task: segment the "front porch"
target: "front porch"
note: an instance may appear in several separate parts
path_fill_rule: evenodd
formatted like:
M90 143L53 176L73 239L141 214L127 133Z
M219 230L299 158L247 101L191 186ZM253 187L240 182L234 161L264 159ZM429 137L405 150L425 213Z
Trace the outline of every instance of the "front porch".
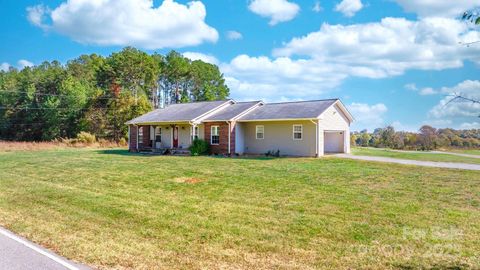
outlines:
M165 153L186 153L195 138L203 138L203 130L200 126L189 123L181 123L153 123L137 125L129 125L129 147L130 151L134 152Z
M161 148L143 147L145 148L140 148L137 153L156 155L173 155L186 156L190 155L190 150L188 149L174 148Z

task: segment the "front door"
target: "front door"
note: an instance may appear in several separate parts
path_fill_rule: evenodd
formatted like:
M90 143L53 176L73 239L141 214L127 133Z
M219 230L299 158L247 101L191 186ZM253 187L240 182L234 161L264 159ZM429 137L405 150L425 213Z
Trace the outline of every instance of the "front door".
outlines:
M173 148L178 148L178 126L175 126L173 129Z

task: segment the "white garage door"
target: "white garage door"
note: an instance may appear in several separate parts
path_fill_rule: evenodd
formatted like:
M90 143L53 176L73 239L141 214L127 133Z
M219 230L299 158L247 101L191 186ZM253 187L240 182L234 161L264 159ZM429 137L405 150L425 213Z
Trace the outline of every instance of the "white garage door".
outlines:
M325 131L324 138L324 152L327 153L343 153L344 151L344 133L346 132L340 131Z

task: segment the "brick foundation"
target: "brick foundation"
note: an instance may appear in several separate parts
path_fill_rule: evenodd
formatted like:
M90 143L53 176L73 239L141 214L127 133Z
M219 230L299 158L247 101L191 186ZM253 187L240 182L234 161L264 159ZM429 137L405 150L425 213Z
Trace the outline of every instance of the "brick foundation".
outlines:
M148 126L142 126L143 128L143 137L142 146L145 147L151 147L150 132L150 126L146 125Z
M132 152L136 152L138 151L137 146L137 127L133 125L130 125L129 128L130 132L129 137L129 151Z

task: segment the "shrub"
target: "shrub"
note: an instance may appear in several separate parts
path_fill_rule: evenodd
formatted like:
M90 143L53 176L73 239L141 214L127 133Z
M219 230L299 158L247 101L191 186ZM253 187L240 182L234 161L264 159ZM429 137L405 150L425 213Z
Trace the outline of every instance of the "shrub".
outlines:
M77 141L81 143L92 144L96 142L96 138L95 135L91 134L87 132L80 132L77 136Z
M127 146L128 143L126 139L122 137L121 139L120 137L119 143L118 141L119 146Z
M207 142L204 140L199 139L195 139L189 149L191 153L191 155L195 156L208 154L209 150L209 146Z
M278 149L279 150L274 151L276 150L270 150L264 154L266 155L264 156L270 157L268 156L276 157L280 157L280 150Z

